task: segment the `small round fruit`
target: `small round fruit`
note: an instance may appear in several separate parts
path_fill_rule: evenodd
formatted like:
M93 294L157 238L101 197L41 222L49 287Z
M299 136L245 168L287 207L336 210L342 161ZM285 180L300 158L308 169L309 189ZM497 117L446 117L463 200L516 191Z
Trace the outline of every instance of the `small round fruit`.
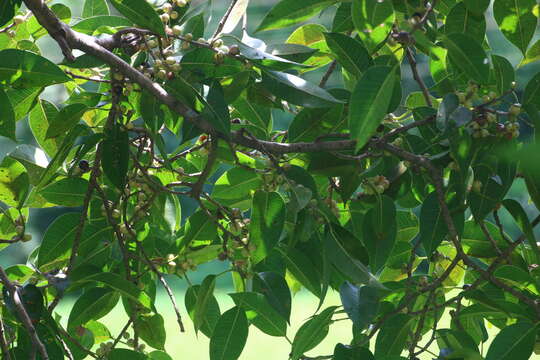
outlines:
M78 168L83 172L88 172L90 170L90 166L88 161L83 159L84 160L80 160L78 164Z
M32 240L32 235L30 234L26 234L22 237L21 241L24 242L28 242Z
M166 13L160 15L161 21L164 23L166 23L170 21L170 15Z
M521 104L517 103L511 105L509 111L509 115L517 116L518 115L521 113Z
M20 15L18 15L13 18L13 22L17 25L22 24L22 23L26 21L25 20L24 16Z
M165 13L169 13L171 12L173 7L172 4L171 4L167 2L168 3L166 3L162 5L162 9Z
M21 225L17 225L16 227L16 231L17 235L22 235L24 233L25 229L25 227Z
M231 55L235 56L240 54L240 50L238 46L236 45L232 45L229 49L229 55Z
M475 180L472 185L472 190L476 192L480 192L482 188L482 182L478 180Z
M116 72L113 75L114 80L121 81L125 80L124 79L124 75L120 73Z
M181 35L182 33L182 28L178 25L174 25L176 26L173 26L172 30L174 35L177 36Z

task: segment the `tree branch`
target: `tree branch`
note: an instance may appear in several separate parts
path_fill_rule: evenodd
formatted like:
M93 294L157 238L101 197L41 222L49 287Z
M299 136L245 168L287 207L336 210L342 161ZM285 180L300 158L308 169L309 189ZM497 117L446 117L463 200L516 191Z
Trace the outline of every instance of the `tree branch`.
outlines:
M43 360L50 360L44 345L41 341L31 320L21 300L18 289L14 284L10 282L8 276L1 265L0 267L0 280L6 288L13 301L15 305L15 309L17 313L20 320L27 331L33 346L33 349L38 351L41 356Z

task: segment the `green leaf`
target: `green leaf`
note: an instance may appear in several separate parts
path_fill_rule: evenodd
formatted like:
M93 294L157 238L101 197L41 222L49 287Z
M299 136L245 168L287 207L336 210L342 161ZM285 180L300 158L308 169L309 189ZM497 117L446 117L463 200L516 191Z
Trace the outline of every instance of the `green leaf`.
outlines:
M464 3L468 10L472 12L478 16L479 15L483 15L488 8L490 3L490 0L464 0Z
M239 358L247 340L248 334L248 322L246 316L245 311L239 307L233 307L221 316L217 324L214 332L210 340L210 360L235 360Z
M286 336L286 332L287 324L285 318L280 315L267 301L263 295L255 292L243 292L239 293L229 294L232 298L236 305L245 310L248 311L248 320L263 332L271 336L276 336L281 337ZM256 314L251 314L252 311Z
M334 53L341 65L349 72L359 79L362 74L372 63L372 59L367 50L361 42L349 36L338 33L326 33L325 36L328 46Z
M110 0L111 4L123 15L135 24L152 31L161 36L165 37L164 25L154 8L145 0Z
M210 88L206 99L207 103L203 111L202 115L211 123L213 127L227 137L229 137L231 121L227 103L224 96L223 89L219 81L214 81Z
M349 128L351 133L351 137L356 141L356 149L357 151L366 145L386 115L390 104L392 94L395 84L395 74L393 68L385 66L375 66L368 69L359 80L351 95L350 105Z
M281 195L276 192L269 192L257 190L253 197L253 201L251 217L251 221L249 227L249 232L251 241L256 247L255 251L251 254L251 259L254 265L268 256L273 248L279 241L285 222L286 212L285 203Z
M293 104L308 107L318 108L323 107L328 107L336 103L341 103L341 101L336 99L332 95L322 88L299 77L288 73L268 70L263 70L263 84L269 92Z
M537 73L530 79L525 88L523 96L523 102L526 106L528 104L533 104L540 107L540 72Z
M13 49L0 50L0 81L4 81L17 87L41 87L71 81L71 79L56 65L45 58L28 51Z
M156 350L148 354L148 358L151 360L173 360L168 354L162 351L160 351Z
M455 5L451 10L446 19L444 29L446 34L459 33L466 34L470 36L481 44L484 40L486 29L486 21L483 12L481 15L477 15L464 4L461 2Z
M319 13L323 9L336 2L333 0L304 0L301 2L294 0L282 0L272 8L266 15L259 26L256 31L261 31L279 29L305 21Z
M136 318L134 322L134 326L135 330L142 340L144 341L153 348L163 350L165 345L166 338L166 334L163 317L159 314L154 314L150 316L140 316Z
M448 51L448 55L453 64L457 67L473 80L480 84L487 84L489 79L489 63L487 55L481 45L473 38L471 36L459 33L453 33L447 35L442 39Z
M302 325L295 335L292 346L291 356L291 360L297 360L301 358L304 353L314 348L327 336L332 319L337 306L331 306L322 311L321 313L316 315Z
M377 336L375 347L375 355L377 359L382 355L400 355L406 346L408 337L412 330L413 318L406 314L397 314L387 319L383 324Z
M194 310L194 314L193 321L196 333L203 325L206 314L207 308L209 304L214 296L213 294L215 286L216 276L214 275L208 275L203 281L200 287L197 292L197 299Z
M352 19L355 26L358 31L361 32L379 27L383 24L387 25L393 22L394 15L393 6L391 1L381 1L359 0L352 3Z
M537 326L527 322L521 322L505 327L497 334L489 348L486 356L486 360L525 360L529 359L532 353L536 339Z
M203 210L199 210L191 215L188 219L184 227L184 235L181 241L180 245L180 249L190 246L194 242L210 242L214 240L217 236L217 225Z
M319 279L317 273L317 271L307 256L301 252L293 248L288 250L287 252L279 248L277 248L279 252L283 257L288 270L295 278L299 282L311 292L319 298L321 295L321 288Z
M80 213L66 213L56 218L45 232L42 243L39 250L37 261L37 267L42 268L49 267L60 261L67 260L70 254L77 227L80 221ZM87 224L81 237L80 247L89 246L96 246L99 241L102 241L110 235L108 227L100 228L93 225Z
M13 19L14 16L16 12L21 4L22 0L4 0L0 2L0 27L4 26L6 24Z
M373 273L379 272L384 266L394 247L397 234L396 209L393 200L384 194L377 202L373 208L365 215L364 222L364 230L363 237L364 243L369 253L370 264L370 268Z
M10 157L5 157L0 164L0 200L9 206L18 207L24 200L27 194L30 185L28 173L24 166L18 161Z
M525 55L525 56L519 66L523 66L533 62L539 61L540 59L540 40L538 40L531 46L530 46Z
M123 189L126 179L129 163L129 138L128 133L121 128L118 124L113 130L106 133L106 137L101 146L103 155L102 160L102 167L105 174L112 183L119 189Z
M0 83L0 108L2 109L2 113L0 115L0 135L8 138L16 142L16 136L15 132L16 128L16 123L15 114L9 98L4 90L4 88Z
M497 87L497 91L502 94L511 88L513 83L515 79L515 72L513 67L511 63L504 57L493 54L492 55L493 69L493 73Z
M448 232L446 225L443 220L436 192L432 192L423 202L420 215L420 241L424 247L428 256L438 247Z
M291 313L291 293L286 281L282 276L274 272L262 272L255 275L253 282L253 290L263 294L270 305L285 319L289 321Z
M338 8L334 17L332 27L332 31L337 33L342 32L352 31L354 29L354 25L352 19L352 4L344 2L340 4Z
M303 142L308 142L316 140L322 134L339 132L342 128L346 126L346 117L343 116L344 110L344 105L339 104L332 107L323 109L316 109L306 108L301 110L295 117L289 127L288 138L290 143Z
M533 10L537 3L535 0L494 0L493 13L499 28L506 38L525 54L528 46L533 37L538 21L537 17L534 15Z
M212 196L218 199L231 199L229 200L243 199L251 197L251 192L257 189L261 185L262 181L260 177L254 172L241 167L237 167L229 170L222 175L216 182L213 189Z
M376 284L377 282L373 275L369 271L366 265L367 261L363 259L365 250L358 239L342 228L332 225L327 233L326 240L326 250L330 260L342 273L350 278L354 283L363 284ZM347 236L342 238L343 234L347 234Z
M203 316L203 321L201 325L199 330L205 335L210 338L221 315L219 305L213 293L209 299L208 299L205 312ZM186 309L192 321L194 321L195 315L195 311L198 299L201 286L199 285L193 285L188 288L185 295L185 303Z
M105 27L128 27L133 25L132 22L127 19L122 17L116 16L100 15L102 16L95 16L83 19L72 26L73 31L74 30L88 35L92 35L98 28Z
M84 179L76 177L69 177L50 184L42 189L39 193L48 201L54 204L71 207L82 206L88 186L88 181Z
M62 143L64 137L60 136L47 140L46 135L50 125L54 119L55 119L59 112L55 105L45 100L39 100L38 104L33 108L29 115L29 124L32 132L39 146L52 158L58 151Z
M68 321L68 329L73 330L82 325L84 325L91 320L97 320L108 314L116 305L120 297L119 294L110 289L106 288L96 287L97 288L92 288L83 293L76 301L71 310Z
M106 0L85 0L82 16L84 18L88 18L94 16L105 15L109 15L109 9Z
M47 129L46 138L47 139L53 138L64 134L71 129L78 123L80 122L83 115L88 109L87 105L81 104L71 104L61 109L57 116L53 120Z
M363 329L368 326L377 314L379 307L380 297L378 289L370 286L356 286L348 282L344 282L339 289L340 297L345 311L350 319L358 330Z
M118 349L116 348L109 352L107 356L108 360L148 360L145 354L137 351L126 349Z
M88 282L96 282L104 285L108 287L143 306L145 309L152 310L152 300L145 292L138 289L137 286L130 282L127 282L122 276L112 273L104 272L91 275L83 278L76 281L77 284L82 284Z
M508 211L512 216L520 229L526 236L529 244L535 253L536 255L536 261L540 263L540 250L536 241L534 233L533 228L528 218L527 214L523 208L520 203L515 200L511 199L506 199L501 203Z
M286 42L292 44L297 44L310 47L319 51L303 63L313 67L305 70L313 70L321 67L329 63L333 60L331 56L331 52L326 42L324 35L327 31L325 27L319 24L306 24L295 30L289 37Z
M39 87L32 87L30 88L13 88L6 91L12 105L15 113L15 120L18 121L24 118L33 108L39 101L39 97L38 97L43 90L43 88Z
M496 257L498 254L495 248L483 232L479 225L475 221L471 220L466 222L465 223L464 230L461 239L466 254L473 257L484 258ZM485 221L484 224L489 233L494 240L500 250L503 250L509 246L502 237L498 228L495 224Z
M245 14L248 8L249 0L238 0L235 4L231 11L229 16L225 22L222 29L221 33L225 34L233 32L242 18Z
M368 348L359 348L339 343L335 347L333 356L333 360L375 360L373 355Z

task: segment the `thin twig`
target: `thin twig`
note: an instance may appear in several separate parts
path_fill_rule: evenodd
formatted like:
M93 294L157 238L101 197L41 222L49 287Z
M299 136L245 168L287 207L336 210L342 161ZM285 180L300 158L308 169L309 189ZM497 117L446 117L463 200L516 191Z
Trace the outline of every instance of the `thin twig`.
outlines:
M237 4L238 0L232 0L230 5L221 19L214 33L211 38L213 41L220 34L224 27L236 4Z

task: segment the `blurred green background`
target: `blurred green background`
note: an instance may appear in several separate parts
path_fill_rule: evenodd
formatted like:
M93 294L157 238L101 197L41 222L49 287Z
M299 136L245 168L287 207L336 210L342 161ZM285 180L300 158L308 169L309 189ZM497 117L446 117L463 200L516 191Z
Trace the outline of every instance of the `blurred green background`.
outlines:
M187 332L183 334L179 333L174 313L168 299L161 289L157 306L165 317L167 330L167 351L176 359L202 360L207 358L208 340L201 334L197 337L186 314L183 304L183 294L186 288L186 282L176 277L167 277L174 290L185 321ZM50 223L60 214L78 209L53 208L30 210L28 229L33 236L32 242L15 244L0 252L0 265L5 267L19 263L25 263L28 255L40 242L43 234ZM285 339L269 337L252 326L247 344L241 359L248 360L287 359L291 347ZM270 44L284 42L293 29L289 29L252 34L266 12L278 1L274 0L251 0L248 12L248 27L251 36L260 38ZM288 335L291 340L296 330L317 309L318 299L305 291L301 291L294 296L291 324ZM521 60L520 52L504 38L497 28L490 11L488 15L488 40L494 54L506 56L516 67ZM351 323L347 321L338 321L332 325L329 335L324 342L310 353L316 355L327 355L332 353L334 345L338 342L348 342L351 337ZM522 203L531 217L536 215L537 211L530 203L522 180L517 180L509 195ZM125 325L127 317L120 306L102 320L109 328L114 335ZM222 311L234 305L226 293L231 287L230 275L224 275L220 279L216 290ZM38 44L45 56L59 63L62 59L61 53L55 42L49 36L39 39ZM199 283L208 273L220 273L228 264L216 262L200 266L189 278L194 283ZM208 22L207 36L211 35L217 22L229 4L227 0L213 0L212 15ZM540 71L540 65L533 63L519 69L517 73L518 91L521 90L531 76ZM41 96L46 99L57 103L65 99L66 95L62 85L50 86ZM20 143L35 143L26 119L19 122L17 128L17 137ZM63 3L69 6L73 12L72 22L76 22L81 13L83 1L59 0L50 3ZM405 93L418 90L407 67L403 67L402 85L405 89ZM323 24L330 30L334 12L332 8L309 21ZM5 156L19 144L0 137L0 161ZM276 127L286 129L291 119L291 115L277 112L274 114ZM502 214L505 227L511 235L515 236L519 232L507 214ZM72 302L69 297L62 301L58 309L60 313L67 317ZM306 73L306 79L317 83L326 69ZM182 214L184 218L190 215L193 207L188 200L182 199L183 209ZM429 73L424 56L419 55L418 59L420 73ZM328 87L341 87L338 71L329 81ZM329 304L339 304L339 295L332 292L325 303ZM530 136L531 131L523 131L523 137ZM540 37L540 31L536 32L535 40ZM198 4L202 1L192 0ZM426 79L429 85L431 79Z

